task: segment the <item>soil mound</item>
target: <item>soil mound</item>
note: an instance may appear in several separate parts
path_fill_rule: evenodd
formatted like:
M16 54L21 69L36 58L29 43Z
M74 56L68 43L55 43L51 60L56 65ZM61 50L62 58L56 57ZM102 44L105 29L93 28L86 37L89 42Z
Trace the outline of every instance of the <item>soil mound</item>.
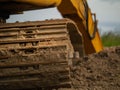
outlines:
M80 59L77 63L77 65L73 71L72 73L73 83L74 89L69 89L70 90L120 90L120 47L109 47L111 48L106 48L101 52L97 54L95 54L89 55L85 57ZM68 89L64 89L67 90L68 90ZM63 88L62 90L64 90Z

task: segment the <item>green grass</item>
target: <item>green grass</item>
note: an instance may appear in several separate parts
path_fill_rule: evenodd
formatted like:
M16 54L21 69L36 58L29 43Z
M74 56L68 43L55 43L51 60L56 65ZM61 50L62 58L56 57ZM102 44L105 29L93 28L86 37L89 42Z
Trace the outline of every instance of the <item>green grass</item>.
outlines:
M103 35L102 36L102 41L103 45L107 47L114 46L120 46L120 34L115 34L111 32L108 33Z

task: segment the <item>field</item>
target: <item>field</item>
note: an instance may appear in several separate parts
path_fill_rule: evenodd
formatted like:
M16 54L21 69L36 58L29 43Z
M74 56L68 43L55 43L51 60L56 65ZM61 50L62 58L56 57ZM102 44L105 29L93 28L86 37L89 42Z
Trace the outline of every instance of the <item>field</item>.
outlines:
M106 33L102 35L102 40L103 44L105 47L116 46L120 46L120 34L118 32L118 34L110 32L108 33Z

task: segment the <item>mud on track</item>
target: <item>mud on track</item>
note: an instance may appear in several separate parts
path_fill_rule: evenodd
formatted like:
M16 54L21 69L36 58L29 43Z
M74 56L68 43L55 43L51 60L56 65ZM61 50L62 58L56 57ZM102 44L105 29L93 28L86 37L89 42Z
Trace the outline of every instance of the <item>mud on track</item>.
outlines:
M101 52L97 54L93 54L85 57L82 59L78 61L76 69L72 71L73 84L75 89L59 89L62 90L120 90L120 47L111 47L109 48L105 48L104 51Z

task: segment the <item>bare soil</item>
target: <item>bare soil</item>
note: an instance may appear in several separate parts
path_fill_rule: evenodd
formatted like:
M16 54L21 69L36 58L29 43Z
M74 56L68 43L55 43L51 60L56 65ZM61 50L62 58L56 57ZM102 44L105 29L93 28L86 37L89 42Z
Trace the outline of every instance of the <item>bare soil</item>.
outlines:
M101 52L97 54L95 54L89 55L85 57L80 59L77 63L76 69L74 69L72 73L73 83L73 87L74 85L73 89L59 89L62 90L120 90L120 47L109 47L111 48L106 48Z

